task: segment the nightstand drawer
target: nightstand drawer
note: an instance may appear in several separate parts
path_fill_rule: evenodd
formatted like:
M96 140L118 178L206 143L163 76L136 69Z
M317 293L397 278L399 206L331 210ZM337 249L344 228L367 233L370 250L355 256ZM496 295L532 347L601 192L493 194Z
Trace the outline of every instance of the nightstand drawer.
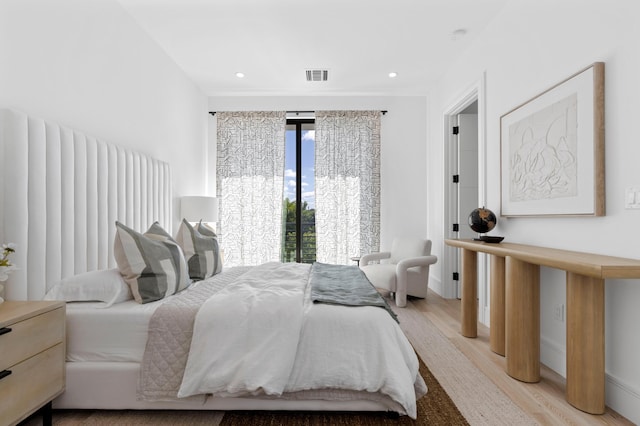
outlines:
M12 330L0 335L0 371L7 369L15 364L63 341L64 337L65 317L65 311L63 307L4 326L4 330Z
M65 349L63 343L59 344L47 350L29 358L5 371L10 371L12 373L0 379L0 418L3 424L10 424L24 419L35 410L48 402L64 390L64 366Z

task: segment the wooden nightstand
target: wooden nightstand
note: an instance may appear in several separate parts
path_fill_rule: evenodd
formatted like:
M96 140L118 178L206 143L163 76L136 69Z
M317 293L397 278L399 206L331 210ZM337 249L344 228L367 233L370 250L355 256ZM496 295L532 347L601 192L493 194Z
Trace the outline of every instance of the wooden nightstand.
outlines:
M45 301L6 301L0 305L0 425L13 425L25 419L46 405L43 423L51 423L51 401L65 390L65 302Z

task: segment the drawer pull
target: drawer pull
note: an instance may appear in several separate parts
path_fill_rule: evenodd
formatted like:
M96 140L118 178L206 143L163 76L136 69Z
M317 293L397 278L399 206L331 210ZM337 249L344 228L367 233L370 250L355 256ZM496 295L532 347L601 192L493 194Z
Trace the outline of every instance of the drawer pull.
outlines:
M12 371L10 370L4 370L0 372L0 380L12 374Z
M4 328L0 328L0 335L2 335L8 333L12 331L12 329L8 327L2 327Z

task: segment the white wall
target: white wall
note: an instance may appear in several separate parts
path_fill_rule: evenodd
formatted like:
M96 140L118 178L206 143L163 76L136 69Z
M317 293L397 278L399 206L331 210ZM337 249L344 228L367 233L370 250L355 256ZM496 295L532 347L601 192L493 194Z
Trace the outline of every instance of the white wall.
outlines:
M334 110L389 110L381 119L381 250L389 250L394 236L410 235L427 236L427 177L425 165L426 161L426 97L263 97L248 97L209 97L209 111L240 111L244 110L261 111L278 110L295 111ZM214 150L216 145L215 124L210 130L210 150ZM215 181L215 161L210 166L210 181Z
M1 0L0 8L0 106L20 110L30 115L71 127L103 140L144 152L171 164L175 198L183 194L204 192L207 139L207 98L125 11L117 2L110 0L40 0ZM174 220L180 214L174 206Z
M439 251L443 250L442 209L439 203L443 198L443 112L467 87L486 73L487 207L498 212L500 204L499 148L500 140L500 116L527 100L596 61L605 61L606 157L606 216L598 218L500 218L495 234L505 236L508 241L640 259L640 210L624 210L624 194L626 186L640 186L640 147L633 127L640 112L640 105L637 100L640 92L640 56L638 52L640 4L634 0L618 1L537 0L531 1L508 2L501 14L497 17L433 88L429 97L429 175L430 183L428 232L438 240L433 242ZM637 336L637 326L640 322L640 280L608 280L606 284L606 344L607 404L636 423L640 422L640 341ZM553 319L552 309L555 304L565 303L564 273L544 267L541 274L542 362L564 375L565 369L565 324ZM433 274L441 273L437 264Z

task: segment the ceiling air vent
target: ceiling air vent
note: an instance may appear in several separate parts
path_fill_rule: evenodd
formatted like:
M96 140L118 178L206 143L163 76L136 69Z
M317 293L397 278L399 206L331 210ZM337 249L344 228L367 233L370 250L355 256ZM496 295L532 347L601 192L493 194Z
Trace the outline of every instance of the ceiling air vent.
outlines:
M327 81L328 79L328 70L314 69L312 70L306 70L306 80L309 81Z

